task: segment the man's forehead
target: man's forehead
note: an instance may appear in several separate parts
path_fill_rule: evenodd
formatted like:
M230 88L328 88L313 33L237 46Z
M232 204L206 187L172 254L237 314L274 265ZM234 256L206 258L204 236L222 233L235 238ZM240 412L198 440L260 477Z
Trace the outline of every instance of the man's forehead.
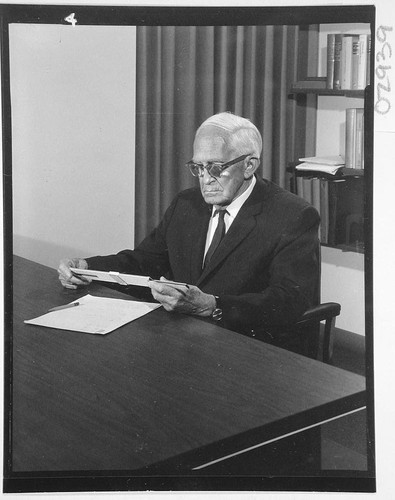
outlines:
M197 137L208 138L210 137L214 139L219 140L225 141L225 140L229 135L229 131L226 130L222 128L212 125L206 125L199 130L197 134Z
M197 134L194 143L194 149L195 151L208 148L211 149L227 150L229 142L229 132L220 128L213 126L206 126L201 129Z

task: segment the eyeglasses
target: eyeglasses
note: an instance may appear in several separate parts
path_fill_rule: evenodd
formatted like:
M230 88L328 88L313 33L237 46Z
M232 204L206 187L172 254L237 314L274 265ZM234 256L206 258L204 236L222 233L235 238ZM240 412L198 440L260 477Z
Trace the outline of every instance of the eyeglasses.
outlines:
M225 163L215 162L208 162L204 164L198 163L193 162L192 160L186 163L186 166L189 167L191 174L196 177L203 177L205 169L211 177L217 178L220 177L222 172L227 168L245 159L245 158L251 154L249 153L236 158L230 161Z

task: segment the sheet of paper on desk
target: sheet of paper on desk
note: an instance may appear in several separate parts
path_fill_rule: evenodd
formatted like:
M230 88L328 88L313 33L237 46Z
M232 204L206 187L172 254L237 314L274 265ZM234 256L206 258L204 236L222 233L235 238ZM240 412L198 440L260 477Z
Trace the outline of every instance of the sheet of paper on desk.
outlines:
M38 325L51 328L75 331L94 334L106 334L152 311L160 306L160 304L151 303L101 297L96 297L89 294L78 300L79 306L73 307L51 312L30 320L25 320L26 324Z

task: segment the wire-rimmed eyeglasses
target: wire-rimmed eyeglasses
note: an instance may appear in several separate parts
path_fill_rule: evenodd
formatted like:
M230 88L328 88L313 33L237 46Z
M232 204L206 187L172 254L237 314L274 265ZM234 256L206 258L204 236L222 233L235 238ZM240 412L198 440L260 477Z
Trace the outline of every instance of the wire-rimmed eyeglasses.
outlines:
M205 169L211 177L217 178L220 177L222 172L227 168L243 160L252 153L248 153L229 161L225 163L215 162L208 162L204 164L200 163L196 163L192 160L186 163L186 165L189 169L192 175L196 177L203 177Z

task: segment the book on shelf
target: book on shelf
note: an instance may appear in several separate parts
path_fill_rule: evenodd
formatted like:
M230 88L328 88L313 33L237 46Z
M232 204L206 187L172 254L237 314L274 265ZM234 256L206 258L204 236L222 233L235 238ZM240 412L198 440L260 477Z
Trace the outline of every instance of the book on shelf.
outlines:
M327 35L327 75L326 77L327 89L342 90L363 90L369 84L370 78L370 68L371 36L368 34L346 34L336 33Z
M352 74L351 83L351 87L354 91L358 89L358 70L360 62L360 47L359 36L356 36L353 41L352 64L352 68L351 72Z
M371 42L371 34L364 35L360 34L354 43L352 69L352 89L357 90L364 89L366 85L369 85L370 81L370 74Z
M319 210L321 222L320 227L320 239L322 244L328 244L329 223L328 188L328 182L321 182L320 185L320 210Z
M355 143L355 169L364 169L364 110L359 110L358 108L356 115L356 120Z
M342 79L341 71L342 67L341 62L342 49L343 41L343 34L335 34L334 51L334 57L333 80L333 89L337 90L341 90L341 77Z
M367 48L366 67L366 85L369 85L370 83L370 77L371 57L371 36L369 33L367 36Z
M329 89L333 89L334 75L334 66L335 44L335 34L328 34L327 37L327 88Z
M357 81L358 89L364 89L366 85L367 71L367 56L368 52L367 48L368 40L368 35L359 35L359 60L358 73L358 77Z
M346 115L345 140L345 168L364 169L364 108L346 108Z
M355 39L358 37L354 35L344 35L343 38L341 56L341 76L340 89L352 89L352 66L353 46Z

